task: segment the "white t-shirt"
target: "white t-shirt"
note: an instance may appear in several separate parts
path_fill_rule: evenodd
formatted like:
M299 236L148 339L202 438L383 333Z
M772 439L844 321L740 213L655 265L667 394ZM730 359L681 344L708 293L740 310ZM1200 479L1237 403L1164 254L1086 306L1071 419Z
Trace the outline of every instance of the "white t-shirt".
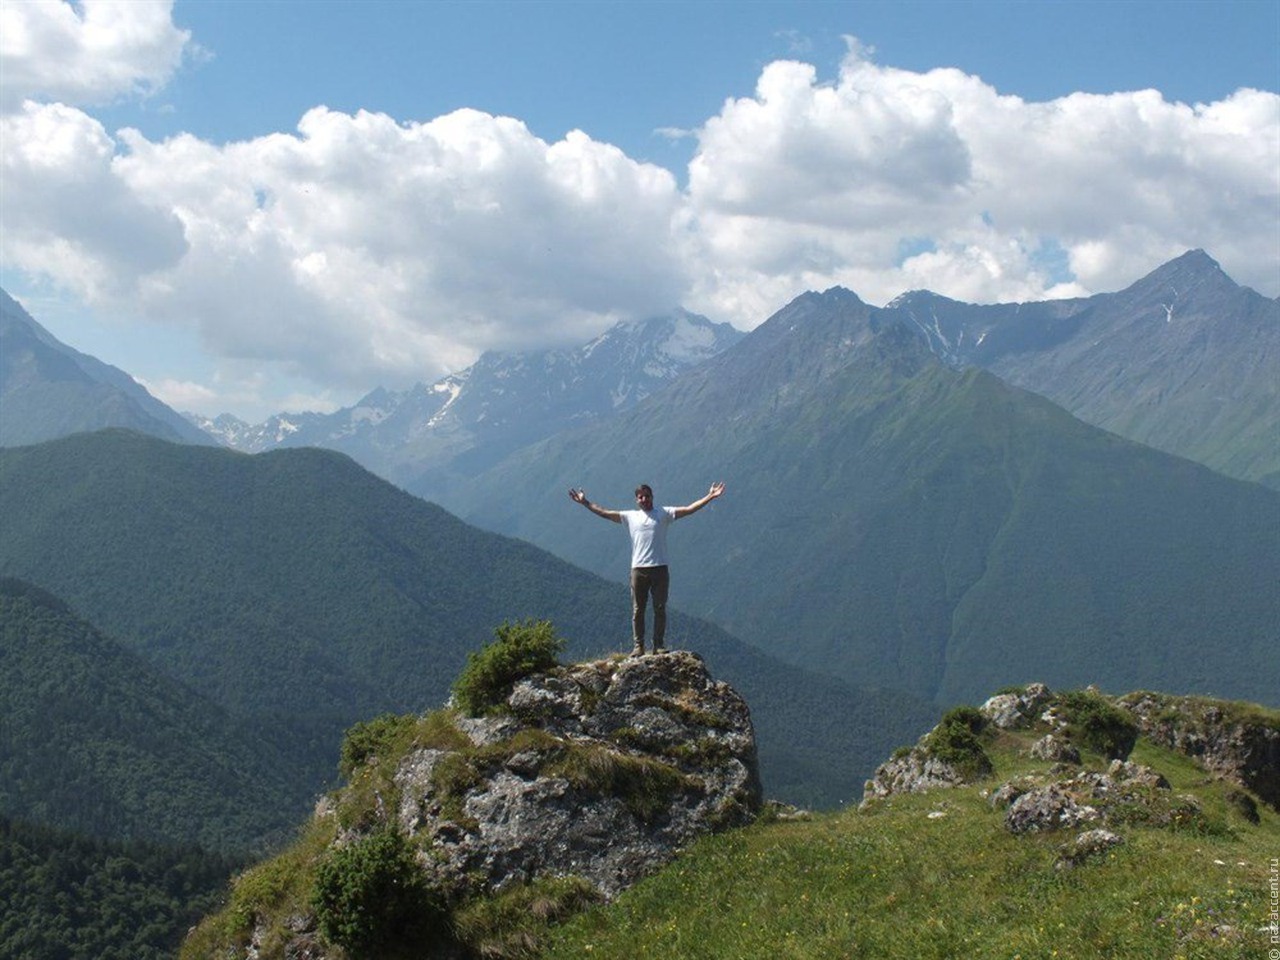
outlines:
M620 512L631 539L632 547L631 567L647 567L664 566L668 564L666 544L667 528L675 519L675 508L667 506L646 511L640 510L624 510Z

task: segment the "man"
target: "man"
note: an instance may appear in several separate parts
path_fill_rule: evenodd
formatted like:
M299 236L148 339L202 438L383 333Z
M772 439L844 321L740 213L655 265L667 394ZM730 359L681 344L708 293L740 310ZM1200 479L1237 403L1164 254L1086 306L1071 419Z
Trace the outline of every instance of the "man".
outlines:
M638 509L618 511L606 509L590 502L582 489L570 489L569 497L598 516L627 527L632 543L631 584L633 607L633 656L644 655L645 613L648 600L652 596L654 609L653 652L663 651L666 623L666 606L669 589L669 574L666 543L667 528L672 522L694 513L724 493L724 482L712 483L707 495L686 506L654 508L652 489L646 484L640 485L635 492Z

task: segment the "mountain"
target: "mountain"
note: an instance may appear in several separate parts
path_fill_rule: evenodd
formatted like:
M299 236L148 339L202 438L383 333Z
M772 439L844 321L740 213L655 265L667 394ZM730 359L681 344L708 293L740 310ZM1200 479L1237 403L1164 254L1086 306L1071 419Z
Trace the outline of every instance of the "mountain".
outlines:
M683 310L641 321L619 323L595 339L575 349L512 353L486 352L473 366L428 386L421 383L408 391L375 390L354 406L329 414L279 414L254 427L229 416L193 421L228 446L247 452L260 452L281 447L316 446L343 451L374 472L415 493L432 499L517 449L565 429L595 421L628 408L681 373L721 352L743 336L732 327Z
M718 478L727 481L727 495L672 529L673 601L792 664L950 704L1035 675L1057 685L1148 686L1273 701L1280 686L1280 667L1269 653L1280 639L1280 494L1092 428L1040 396L1009 385L981 369L955 370L938 361L904 310L871 308L845 289L799 297L727 351L607 423L550 438L485 473L449 505L467 519L536 543L590 570L622 577L627 559L620 534L568 501L565 490L580 485L603 506L626 506L636 482L652 483L659 504L688 504Z
M0 289L0 446L14 446L41 442L79 432L119 426L173 441L202 444L212 443L208 436L155 398L124 372L64 345L38 324L16 300Z
M192 843L223 850L245 850L286 830L307 807L314 791L299 786L299 765L281 745L235 720L193 691L160 674L138 656L103 635L53 596L20 581L0 578L0 697L6 719L0 730L0 814L105 838Z
M1153 447L1202 462L1225 474L1280 487L1280 299L1269 299L1234 283L1204 251L1194 250L1162 266L1123 291L1083 299L988 306L960 303L925 291L906 294L889 304L907 315L939 354L957 365L980 365L1008 382L1046 396L1085 421Z
M441 509L378 479L341 454L311 448L254 455L167 443L123 431L105 431L0 453L0 575L21 577L64 598L83 617L243 721L303 737L312 789L329 779L342 729L381 713L420 710L441 704L466 659L503 621L533 617L553 620L577 655L618 650L630 640L627 591L523 543L477 530ZM696 650L753 703L766 790L796 802L829 805L848 799L881 753L901 737L902 726L933 712L912 697L861 689L782 664L702 621L676 614L668 627L672 645Z

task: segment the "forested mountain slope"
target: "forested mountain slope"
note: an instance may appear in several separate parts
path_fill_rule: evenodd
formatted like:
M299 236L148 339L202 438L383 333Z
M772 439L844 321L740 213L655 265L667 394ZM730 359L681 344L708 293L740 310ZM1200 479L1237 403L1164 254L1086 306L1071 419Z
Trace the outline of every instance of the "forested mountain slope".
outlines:
M74 830L102 838L198 843L208 848L243 851L276 841L308 806L315 792L302 781L303 762L269 730L258 730L162 674L137 655L102 634L51 595L21 581L0 578L0 696L5 718L0 728L0 814Z
M165 443L122 431L109 431L0 452L0 575L19 576L63 597L77 612L166 672L242 719L279 727L303 739L315 786L330 778L342 730L379 713L429 709L445 701L449 680L501 622L529 617L553 620L577 657L629 647L629 602L626 591L527 544L485 533L375 477L343 455L308 448L255 455ZM749 699L758 732L766 790L801 802L831 804L851 798L876 758L932 712L917 699L853 687L773 660L705 622L675 614L669 627L672 645L695 650Z

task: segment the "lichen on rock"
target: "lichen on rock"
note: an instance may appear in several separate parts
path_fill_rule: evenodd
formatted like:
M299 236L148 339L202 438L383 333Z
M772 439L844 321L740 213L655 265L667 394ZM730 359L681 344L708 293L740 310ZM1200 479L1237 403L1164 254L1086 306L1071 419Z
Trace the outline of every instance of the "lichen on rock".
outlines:
M503 709L491 716L455 720L469 745L461 749L417 748L401 759L395 775L397 826L420 847L422 866L435 885L470 894L494 891L545 876L578 876L609 898L672 859L683 846L705 833L749 822L760 809L761 793L753 729L745 701L727 685L711 679L701 658L685 651L653 656L582 663L530 676L515 683Z

